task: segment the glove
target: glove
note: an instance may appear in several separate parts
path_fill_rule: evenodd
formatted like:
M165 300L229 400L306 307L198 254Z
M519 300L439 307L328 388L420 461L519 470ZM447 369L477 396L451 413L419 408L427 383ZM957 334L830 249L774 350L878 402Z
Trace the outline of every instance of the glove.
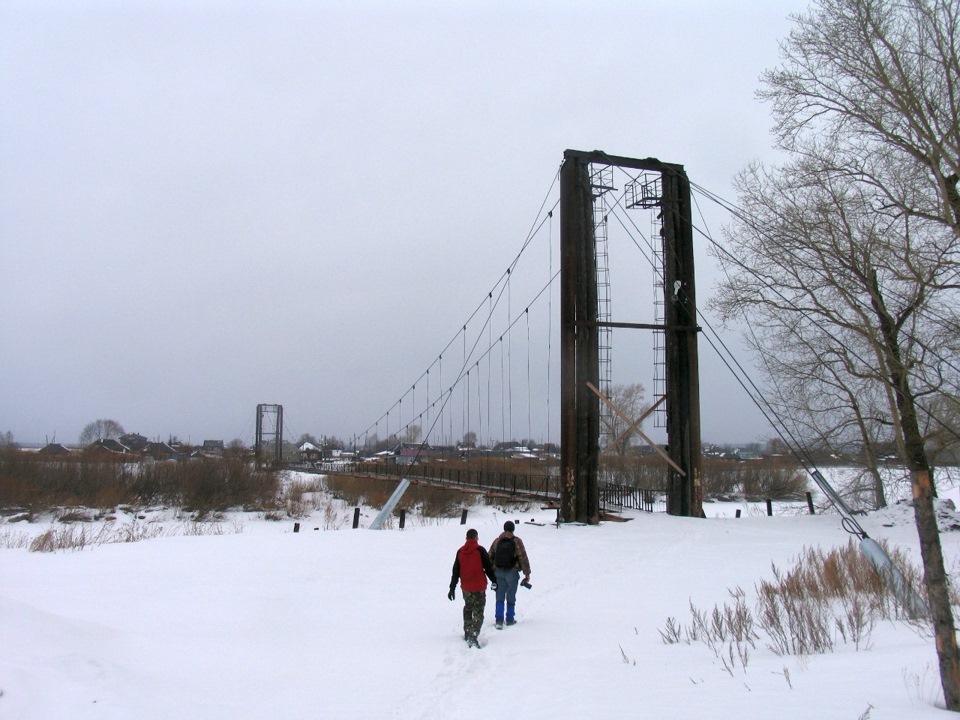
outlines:
M448 599L451 601L455 600L455 588L451 586L447 595Z
M494 592L495 591L497 590L497 582L493 581L492 583L491 581L491 588Z

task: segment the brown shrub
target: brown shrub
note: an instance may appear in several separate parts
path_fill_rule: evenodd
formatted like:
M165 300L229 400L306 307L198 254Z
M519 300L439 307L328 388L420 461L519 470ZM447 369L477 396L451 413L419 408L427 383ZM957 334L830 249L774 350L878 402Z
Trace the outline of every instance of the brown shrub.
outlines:
M683 626L671 617L660 633L666 644L696 641L706 643L720 658L722 646L727 642L732 666L734 648L740 653L743 638L728 636L733 625L749 629L748 639L757 627L766 633L769 648L778 655L802 655L832 651L837 641L853 644L857 649L868 646L873 627L880 620L912 619L881 574L851 540L846 546L825 552L819 548L805 549L786 573L773 566L773 581L764 580L756 585L757 599L753 614L743 603L743 591L731 592L735 605L715 606L712 614L700 611L691 603L691 625ZM922 589L920 571L897 549L884 548L903 575L908 588ZM746 655L740 655L740 663L746 668Z
M424 517L450 517L458 514L465 505L471 505L476 499L476 495L453 489L427 485L414 485L404 494L403 503L405 507L414 508Z
M231 507L262 508L274 505L280 484L275 472L257 469L239 459L142 462L128 458L109 461L80 457L52 460L37 454L5 449L0 452L0 508L23 508L35 512L58 506L77 506L106 509L124 504L140 506L160 503L193 507L201 513Z
M601 482L635 488L662 491L666 490L668 467L665 461L658 457L618 456L608 455L601 458L599 469L599 478Z
M805 472L794 463L783 458L769 458L744 462L731 460L712 458L705 458L703 463L702 484L704 498L725 498L736 497L754 501L770 499L775 500L802 500L808 487L808 479Z
M330 494L350 505L357 506L365 504L375 508L380 508L384 506L400 482L391 478L345 474L327 475L324 483Z

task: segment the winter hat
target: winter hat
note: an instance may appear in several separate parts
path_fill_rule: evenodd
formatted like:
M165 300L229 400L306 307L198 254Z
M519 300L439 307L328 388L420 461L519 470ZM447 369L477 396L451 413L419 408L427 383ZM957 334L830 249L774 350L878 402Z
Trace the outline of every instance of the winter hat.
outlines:
M504 524L504 531L513 532L515 528L515 526L513 522L508 520Z

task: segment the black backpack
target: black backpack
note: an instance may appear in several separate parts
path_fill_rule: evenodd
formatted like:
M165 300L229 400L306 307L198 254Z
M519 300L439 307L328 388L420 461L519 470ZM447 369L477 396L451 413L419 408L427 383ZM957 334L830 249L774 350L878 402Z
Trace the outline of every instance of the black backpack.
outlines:
M509 537L503 537L497 543L494 554L494 564L496 568L507 569L511 568L515 565L516 557L516 548L514 539Z

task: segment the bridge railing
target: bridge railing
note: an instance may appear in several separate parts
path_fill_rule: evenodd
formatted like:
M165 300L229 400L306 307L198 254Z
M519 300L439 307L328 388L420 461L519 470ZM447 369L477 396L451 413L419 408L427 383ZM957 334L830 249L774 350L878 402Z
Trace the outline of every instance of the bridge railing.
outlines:
M666 512L666 497L661 490L600 481L599 486L601 508L608 511L619 509L631 509L649 512Z
M405 477L450 487L499 493L510 496L532 498L541 501L554 503L560 500L559 479L556 475L512 472L508 471L447 466L442 464L419 463L415 465L401 465L389 463L350 463L338 461L313 464L311 470L326 473L366 474L399 479ZM602 481L598 482L601 510L608 511L631 509L649 512L664 512L666 508L665 496L661 488L642 487L632 484Z
M376 463L357 467L354 471L383 476L414 478L452 487L502 493L507 495L528 497L551 502L559 499L559 489L556 478L548 475L444 466L440 464L399 465Z

